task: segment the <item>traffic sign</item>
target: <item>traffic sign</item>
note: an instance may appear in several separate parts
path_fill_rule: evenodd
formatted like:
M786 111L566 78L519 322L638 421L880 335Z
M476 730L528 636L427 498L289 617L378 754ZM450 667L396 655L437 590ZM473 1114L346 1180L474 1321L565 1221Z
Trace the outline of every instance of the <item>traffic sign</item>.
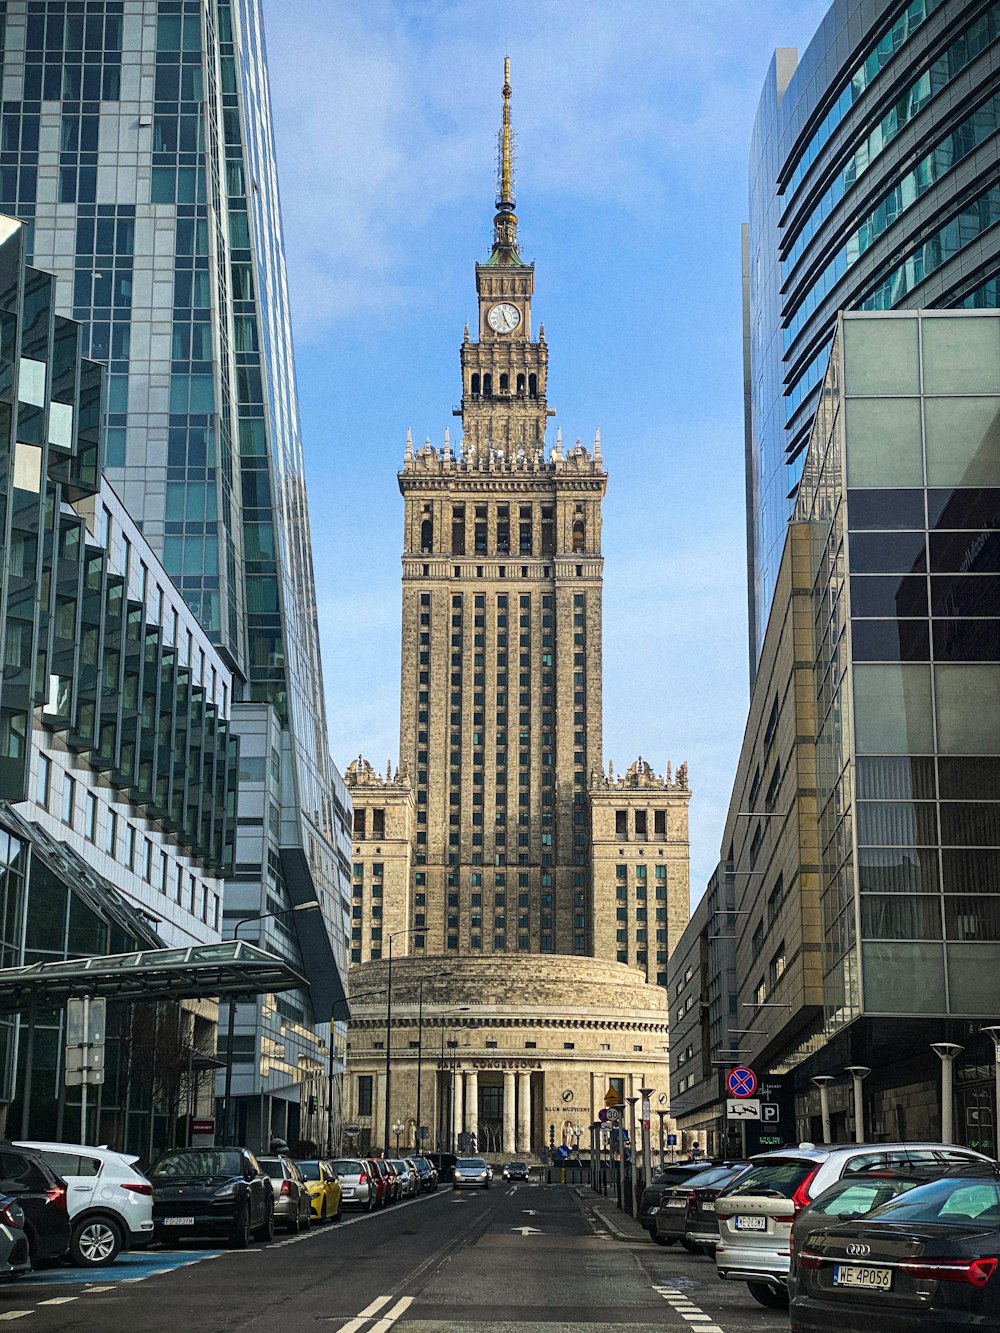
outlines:
M753 1070L745 1066L739 1066L731 1069L727 1077L727 1088L731 1096L737 1098L750 1098L757 1091L758 1081Z
M762 1122L774 1124L780 1122L780 1106L776 1103L766 1102L762 1104Z
M555 1159L560 1162L568 1160L571 1155L568 1145L562 1144L555 1149Z
M613 1126L619 1125L622 1120L622 1112L621 1108L615 1107L608 1107L605 1113L607 1123Z
M675 1134L668 1134L666 1137L666 1141L667 1145L672 1147L677 1145L678 1140L678 1136Z
M762 1117L761 1112L761 1103L759 1099L742 1098L727 1100L727 1118L731 1120L760 1121Z
M604 1101L606 1107L616 1107L620 1105L621 1099L616 1089L612 1086L607 1091Z

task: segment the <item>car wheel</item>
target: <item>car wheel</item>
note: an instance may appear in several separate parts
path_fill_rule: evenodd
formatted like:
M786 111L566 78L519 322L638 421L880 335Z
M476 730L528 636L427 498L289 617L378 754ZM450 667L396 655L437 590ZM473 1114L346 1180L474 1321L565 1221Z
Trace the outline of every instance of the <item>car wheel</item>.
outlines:
M243 1203L235 1219L231 1236L231 1246L236 1249L246 1249L250 1246L252 1237L249 1208L248 1204Z
M301 1233L302 1227L302 1220L298 1212L296 1212L294 1219L287 1224L287 1230L292 1234L297 1235Z
M699 1254L702 1248L699 1244L685 1237L682 1238L680 1243L686 1251L692 1254Z
M264 1223L254 1232L255 1238L266 1243L273 1241L275 1233L275 1223L273 1209L268 1211Z
M118 1227L109 1219L102 1217L94 1217L79 1223L73 1230L70 1246L70 1254L74 1264L82 1267L101 1266L113 1263L122 1249L122 1238Z
M789 1304L788 1293L783 1289L776 1290L765 1283L748 1282L747 1286L752 1297L760 1304L771 1309L787 1309Z

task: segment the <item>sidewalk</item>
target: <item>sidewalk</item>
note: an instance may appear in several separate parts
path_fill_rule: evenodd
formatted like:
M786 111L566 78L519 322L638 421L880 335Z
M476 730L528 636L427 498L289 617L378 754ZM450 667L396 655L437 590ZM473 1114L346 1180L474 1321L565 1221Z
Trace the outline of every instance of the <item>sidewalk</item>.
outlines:
M593 1194L589 1189L582 1189L580 1193L581 1200L617 1241L652 1243L648 1233L631 1215L619 1210L614 1200Z

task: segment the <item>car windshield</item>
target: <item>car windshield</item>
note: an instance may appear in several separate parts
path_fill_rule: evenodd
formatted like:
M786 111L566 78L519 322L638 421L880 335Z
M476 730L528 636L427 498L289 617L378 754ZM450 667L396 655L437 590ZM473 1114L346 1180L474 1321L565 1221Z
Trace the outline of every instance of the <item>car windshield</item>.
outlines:
M872 1217L894 1222L930 1222L959 1225L974 1222L1000 1226L1000 1182L952 1178L918 1186L876 1209Z
M397 1159L390 1159L390 1163L398 1172L405 1172L409 1169L404 1161Z
M153 1180L229 1177L241 1175L243 1170L243 1160L239 1152L214 1150L168 1152L157 1162L151 1174Z
M744 1168L722 1167L715 1167L708 1170L703 1171L682 1182L685 1188L695 1189L710 1186L733 1179Z
M877 1206L914 1187L918 1182L907 1179L897 1180L869 1178L843 1180L830 1187L811 1206L811 1211L822 1215L859 1214L864 1215Z
M313 1160L311 1161L298 1161L297 1164L301 1173L305 1180L315 1182L321 1179L319 1161Z
M459 1158L456 1164L456 1169L481 1171L486 1169L486 1164L483 1159L475 1158Z
M332 1165L336 1172L343 1175L360 1175L364 1170L363 1164L357 1160L351 1160L339 1159L333 1161Z
M791 1198L815 1168L815 1163L808 1160L789 1158L785 1159L774 1159L751 1166L734 1184L728 1195L735 1197L756 1196Z
M514 1162L510 1164L509 1169L515 1169L522 1170L526 1169L526 1164L522 1162Z

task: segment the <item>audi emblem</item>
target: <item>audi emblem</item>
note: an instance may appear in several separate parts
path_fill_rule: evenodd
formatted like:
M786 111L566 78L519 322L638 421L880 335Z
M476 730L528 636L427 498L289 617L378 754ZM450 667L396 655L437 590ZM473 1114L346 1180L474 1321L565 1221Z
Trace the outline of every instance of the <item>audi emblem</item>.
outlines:
M871 1252L871 1247L863 1243L852 1243L846 1247L846 1252L848 1256L855 1257L867 1257Z

